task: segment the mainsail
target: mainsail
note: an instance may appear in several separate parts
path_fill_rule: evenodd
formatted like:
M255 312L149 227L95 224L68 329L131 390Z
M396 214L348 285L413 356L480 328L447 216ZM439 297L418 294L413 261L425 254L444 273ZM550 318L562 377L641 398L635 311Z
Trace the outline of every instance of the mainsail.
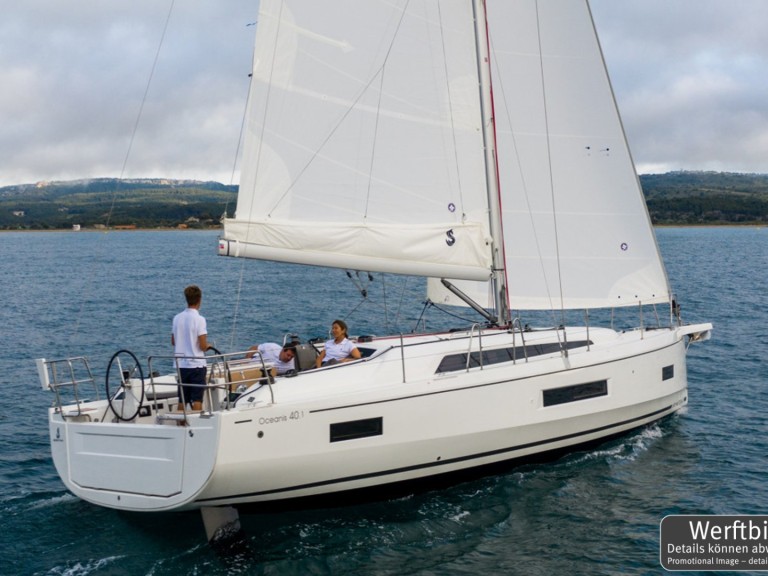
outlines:
M235 218L225 220L220 252L228 255L481 282L481 294L494 271L493 250L502 250L506 259L495 261L513 309L587 308L668 302L669 289L615 103L586 0L493 0L481 1L397 0L365 3L357 0L265 0L261 1L240 188ZM500 203L503 229L493 226Z
M471 3L393 2L266 0L261 3L242 173L236 216L226 222L224 238L237 241L240 255L363 270L487 280L490 274L488 219Z

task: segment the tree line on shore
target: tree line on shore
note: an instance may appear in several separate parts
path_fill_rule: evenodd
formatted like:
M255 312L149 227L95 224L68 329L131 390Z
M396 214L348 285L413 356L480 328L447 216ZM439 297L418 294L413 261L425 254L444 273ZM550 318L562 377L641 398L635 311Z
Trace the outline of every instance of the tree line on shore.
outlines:
M70 229L76 225L82 228L208 228L220 226L221 217L226 213L233 214L236 202L237 187L213 182L152 179L123 180L105 178L77 181L41 183L0 188L0 230L43 230ZM656 225L691 225L768 224L768 175L713 172L671 172L664 174L641 175L640 179L652 221Z
M640 179L653 223L659 225L713 225L746 224L763 225L768 224L768 174L753 174L714 172L671 172L664 174L642 175Z
M209 182L157 179L124 180L104 178L66 182L51 182L0 188L0 229L18 229L41 230L81 228L200 228L218 227L224 211L234 212L238 187Z

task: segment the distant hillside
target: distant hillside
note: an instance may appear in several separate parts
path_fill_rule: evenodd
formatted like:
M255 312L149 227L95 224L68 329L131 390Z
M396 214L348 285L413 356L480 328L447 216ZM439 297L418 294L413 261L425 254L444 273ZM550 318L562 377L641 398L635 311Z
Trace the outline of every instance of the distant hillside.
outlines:
M656 224L768 224L768 174L752 174L709 172L672 172L664 174L639 176L652 220Z
M238 187L212 182L154 179L121 180L105 178L63 182L45 182L0 188L0 229L68 229L77 224L84 228L105 227L129 227L146 228L169 227L218 227L223 212L233 215ZM673 172L665 174L641 175L640 179L653 223L662 225L731 224L768 224L768 175L706 172Z
M105 178L63 182L46 182L0 188L0 229L52 229L71 228L75 223L85 228L109 226L146 228L186 226L191 227L203 227L218 226L224 210L234 211L237 187L211 182L153 179L122 180Z

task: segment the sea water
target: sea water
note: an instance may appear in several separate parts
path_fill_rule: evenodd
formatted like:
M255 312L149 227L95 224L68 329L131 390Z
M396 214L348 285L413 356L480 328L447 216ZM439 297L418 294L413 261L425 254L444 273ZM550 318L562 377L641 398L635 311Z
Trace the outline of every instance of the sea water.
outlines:
M41 390L33 359L87 355L99 380L113 352L128 348L140 358L169 353L171 317L184 307L182 289L191 282L201 285L210 338L221 351L238 350L266 340L281 341L286 334L325 338L334 318L346 318L354 334L395 333L465 324L463 320L423 309L423 282L412 278L348 276L338 271L216 257L216 232L178 231L0 233L2 346L0 371L0 574L83 576L87 575L360 574L394 575L559 574L659 574L659 521L667 514L768 514L768 404L767 331L768 228L739 228L661 228L656 233L686 322L713 321L713 339L689 349L690 404L681 414L588 451L575 452L553 463L521 466L508 473L391 501L323 510L241 516L245 537L233 549L221 550L208 545L197 513L139 514L108 510L84 502L66 492L51 463L45 412L52 395Z

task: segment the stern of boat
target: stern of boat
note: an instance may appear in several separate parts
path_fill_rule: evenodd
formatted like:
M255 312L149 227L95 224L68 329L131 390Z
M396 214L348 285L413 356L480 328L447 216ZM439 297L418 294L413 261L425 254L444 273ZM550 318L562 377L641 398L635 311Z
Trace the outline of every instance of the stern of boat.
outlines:
M213 411L198 413L179 413L173 398L166 398L158 390L152 402L138 403L130 388L108 400L100 397L86 360L77 358L53 362L37 361L42 387L55 393L56 399L48 410L50 442L53 462L62 481L73 494L91 503L117 509L135 511L165 511L195 507L192 503L211 477L217 457L220 417ZM132 416L126 418L116 417L126 408ZM173 384L168 386L174 395L177 386Z
M122 510L145 511L173 510L186 507L204 487L212 472L217 452L218 427L215 417L190 419L190 425L182 426L163 424L145 425L141 424L68 421L51 409L49 423L52 457L58 473L67 488L77 496L92 503Z

